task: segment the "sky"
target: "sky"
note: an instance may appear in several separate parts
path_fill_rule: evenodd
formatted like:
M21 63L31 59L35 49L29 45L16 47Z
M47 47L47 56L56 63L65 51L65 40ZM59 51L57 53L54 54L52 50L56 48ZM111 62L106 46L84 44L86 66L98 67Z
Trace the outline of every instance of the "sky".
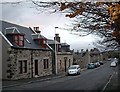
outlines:
M70 20L71 22L70 18L66 18L65 15L59 12L55 13L45 12L41 12L36 9L33 4L26 2L28 3L24 3L16 5L10 5L8 4L2 5L2 9L0 9L0 12L2 12L2 15L0 15L0 19L3 20L16 24L21 25L27 27L31 27L33 28L35 26L39 26L41 31L41 34L49 39L54 39L55 30L57 34L58 32L61 38L61 42L63 43L65 42L69 44L71 48L71 49L78 50L84 49L85 51L88 47L89 48L95 47L91 44L96 41L97 37L93 36L95 35L91 35L83 37L81 37L76 35L70 34L72 33L66 30L60 29L59 28L66 28L66 24L69 24ZM59 29L55 29L55 27L59 27L57 28ZM1 3L0 6L1 8Z

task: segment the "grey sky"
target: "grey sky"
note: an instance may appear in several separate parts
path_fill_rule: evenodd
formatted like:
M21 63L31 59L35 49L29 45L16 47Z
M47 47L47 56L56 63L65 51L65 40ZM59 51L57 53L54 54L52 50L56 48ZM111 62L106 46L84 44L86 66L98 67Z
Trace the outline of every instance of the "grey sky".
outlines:
M38 11L34 8L29 8L34 5L26 3L25 3L24 4L16 5L2 5L2 10L0 10L1 13L2 11L2 18L0 17L2 20L6 20L6 21L21 25L28 27L30 27L39 26L41 31L41 34L50 39L53 39L55 31L55 28L56 26L61 28L62 27L66 27L66 23L67 25L70 21L70 19L69 18L65 18L64 15L58 12L59 13L47 13L49 12L42 13ZM75 49L76 50L85 49L89 47L89 48L92 47L92 43L94 41L95 41L94 37L91 35L85 37L81 37L74 35L70 34L70 32L64 30L58 29L56 29L56 33L59 33L61 38L61 42L66 42L71 45L71 49ZM90 43L91 45L89 45Z

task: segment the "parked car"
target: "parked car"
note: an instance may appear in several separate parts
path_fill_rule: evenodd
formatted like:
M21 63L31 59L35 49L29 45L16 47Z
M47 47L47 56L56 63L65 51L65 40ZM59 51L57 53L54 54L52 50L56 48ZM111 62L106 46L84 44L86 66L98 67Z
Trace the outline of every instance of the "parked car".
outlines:
M108 61L111 61L112 59L113 58L108 58L107 62Z
M103 61L99 61L100 65L103 65L104 64Z
M68 73L68 75L79 74L81 73L81 69L79 65L71 65L68 69L67 75Z
M101 63L97 62L95 63L94 64L95 68L99 67L101 65L99 64Z
M115 61L114 61L112 62L111 62L110 66L112 67L116 67L117 65Z
M113 61L117 63L115 64L118 64L118 59L116 58L115 57Z
M95 67L94 63L89 63L87 66L88 69L94 69Z

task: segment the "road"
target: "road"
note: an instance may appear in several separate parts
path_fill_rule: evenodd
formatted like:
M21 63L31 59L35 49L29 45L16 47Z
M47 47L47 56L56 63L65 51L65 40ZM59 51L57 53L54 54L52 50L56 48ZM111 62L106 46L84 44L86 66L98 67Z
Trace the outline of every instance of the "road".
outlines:
M99 91L103 89L107 83L111 75L114 73L115 69L114 67L110 67L110 61L109 61L107 62L103 65L97 68L93 69L88 69L84 71L82 71L80 75L75 76L71 75L73 76L65 76L61 78L54 79L41 82L37 82L24 85L23 85L12 87L6 88L2 90L99 90Z

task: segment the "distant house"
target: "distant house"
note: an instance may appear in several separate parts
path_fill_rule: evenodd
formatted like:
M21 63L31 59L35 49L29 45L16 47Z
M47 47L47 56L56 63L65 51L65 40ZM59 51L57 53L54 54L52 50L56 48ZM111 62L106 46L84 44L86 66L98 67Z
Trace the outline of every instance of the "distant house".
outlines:
M95 62L102 60L101 53L99 50L100 49L95 48L90 50L90 54L91 60L90 61L94 63Z
M89 60L89 54L88 50L84 51L83 50L82 48L81 52L77 51L78 52L74 52L73 59L74 57L74 62L73 60L74 64L79 64L81 68L86 68L86 67L89 62L88 58Z
M1 40L2 38L2 53L1 52L0 54L2 54L2 77L4 79L8 79L13 80L25 78L30 78L42 76L48 75L52 74L52 53L51 49L50 49L48 44L46 44L47 40L45 37L40 34L39 27L34 27L34 30L33 30L30 28L28 28L11 23L10 23L3 21L0 20L0 24L2 24L2 28L0 28L0 35L2 36L0 39Z
M93 48L95 49L91 49L89 52L88 50L84 51L83 50L82 48L81 52L77 51L78 52L75 52L73 56L74 60L73 62L76 64L79 64L81 68L86 68L87 64L90 63L95 63L95 62L103 60L103 58L101 53L97 48Z
M55 43L56 45L56 49L57 53L56 51L57 57L57 69L58 73L62 73L67 71L68 67L73 64L73 53L70 49L70 45L69 45L66 43L61 43L60 40L59 34L55 34L54 40L49 39L48 42L48 43L52 48L55 52ZM54 63L55 65L55 61L54 59ZM56 38L56 42L55 40Z

